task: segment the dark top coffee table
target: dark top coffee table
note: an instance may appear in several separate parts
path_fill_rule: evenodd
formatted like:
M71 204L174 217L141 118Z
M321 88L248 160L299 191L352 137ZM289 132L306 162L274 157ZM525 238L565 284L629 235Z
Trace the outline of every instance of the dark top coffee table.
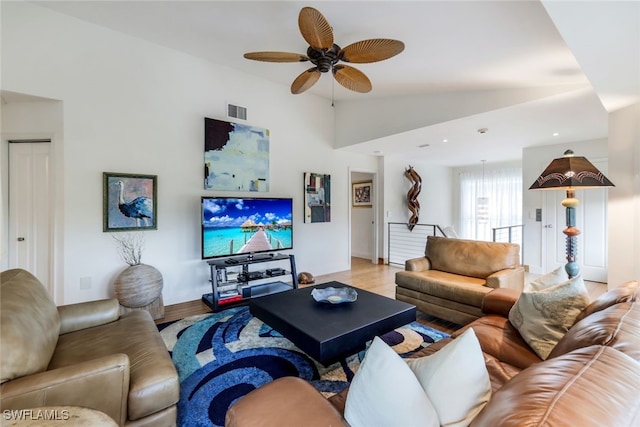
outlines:
M358 294L357 301L351 303L333 304L316 302L310 294L314 287L311 286L256 298L250 300L250 313L279 332L316 360L327 365L364 349L366 342L378 336L416 320L416 306L356 288ZM330 282L315 286L316 288L349 286L339 282Z

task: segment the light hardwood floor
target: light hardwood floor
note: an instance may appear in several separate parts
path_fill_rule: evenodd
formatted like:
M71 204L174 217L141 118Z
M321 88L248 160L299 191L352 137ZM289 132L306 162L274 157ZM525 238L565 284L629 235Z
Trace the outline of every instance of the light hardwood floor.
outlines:
M351 269L346 271L316 276L315 284L325 283L331 281L337 281L395 299L395 272L401 270L399 266L381 265L372 264L370 260L353 257ZM190 316L212 312L201 300L196 300L178 304L165 306L165 318L157 319L155 323L162 323L181 319ZM457 329L458 325L433 317L419 313L417 320L426 325L445 332L450 333Z
M370 260L353 257L351 269L346 271L317 276L315 282L317 284L336 281L348 284L352 286L395 299L395 273L403 269L398 266L373 264ZM196 300L179 304L166 306L164 318L156 320L156 324L180 319L194 315L208 313L212 310L200 300ZM417 320L426 325L448 333L455 331L460 326L419 312ZM592 300L606 290L606 284L591 282L585 282ZM528 276L528 280L534 276Z
M324 275L317 276L315 282L316 284L332 281L337 281L349 284L355 287L363 289L389 297L394 298L394 288L395 272L401 269L392 266L372 264L370 260L358 258L352 258L352 268L346 271ZM179 304L166 306L165 309L165 317L156 321L156 323L161 323L181 319L188 316L210 312L210 308L200 300L196 300ZM306 285L299 285L303 287Z

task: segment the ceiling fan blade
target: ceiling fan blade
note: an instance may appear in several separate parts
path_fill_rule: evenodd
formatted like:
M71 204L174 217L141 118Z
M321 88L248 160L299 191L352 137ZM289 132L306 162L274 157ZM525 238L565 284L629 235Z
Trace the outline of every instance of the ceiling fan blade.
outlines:
M265 51L263 52L253 52L245 53L244 58L253 60L269 62L302 62L310 60L306 55L295 53L283 52Z
M321 75L321 72L315 67L313 67L308 69L299 75L294 81L291 86L291 94L298 94L302 93L310 88L317 82Z
M372 84L365 74L355 68L344 65L337 65L333 67L333 73L336 80L341 85L350 90L361 93L366 93L372 90Z
M306 42L312 47L322 49L329 49L333 46L334 40L333 32L331 26L322 14L317 10L311 7L304 7L300 12L298 22L299 28L302 35Z
M369 39L353 43L343 48L340 54L343 61L354 63L370 63L385 60L394 56L400 53L404 50L404 43L400 41L391 39Z

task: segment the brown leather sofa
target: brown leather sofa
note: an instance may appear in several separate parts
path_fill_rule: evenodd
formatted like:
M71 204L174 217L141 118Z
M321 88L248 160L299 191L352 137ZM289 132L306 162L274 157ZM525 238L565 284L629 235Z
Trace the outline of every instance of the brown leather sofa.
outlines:
M2 383L0 387L0 411L50 406L73 406L91 408L105 413L122 426L175 426L179 393L179 382L176 370L154 322L147 311L137 311L120 316L118 300L103 300L56 307L48 292L34 276L25 270L13 269L0 273L1 311L0 373Z
M446 339L431 345L412 357L433 354L468 328L473 328L482 348L493 391L490 401L471 423L471 427L554 426L599 427L603 426L638 427L640 423L640 282L630 282L623 286L609 291L585 308L546 360L542 361L526 343L508 320L508 313L518 296L518 292L508 289L497 289L487 294L483 306L485 315ZM342 416L349 389L326 399L308 383L298 378L286 377L270 383L248 394L231 407L226 416L226 427L253 426L336 426L347 425Z
M482 316L481 306L484 296L495 288L510 288L521 292L524 285L524 269L520 264L520 248L518 244L457 239L434 236L428 236L424 257L410 259L405 262L405 271L396 272L396 299L415 305L420 311L460 325L466 324Z

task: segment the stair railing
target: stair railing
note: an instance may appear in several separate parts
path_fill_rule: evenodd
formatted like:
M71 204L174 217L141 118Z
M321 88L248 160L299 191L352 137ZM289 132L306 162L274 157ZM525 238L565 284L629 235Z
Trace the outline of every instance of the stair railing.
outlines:
M413 230L410 230L407 223L390 222L388 225L388 263L393 264L404 265L407 259L416 258L424 255L426 246L427 236L431 235L446 236L439 225L433 224L415 224Z
M494 242L502 242L515 243L520 245L520 261L522 265L524 253L523 238L523 229L524 225L520 224L521 225L516 225L492 228L492 238Z

